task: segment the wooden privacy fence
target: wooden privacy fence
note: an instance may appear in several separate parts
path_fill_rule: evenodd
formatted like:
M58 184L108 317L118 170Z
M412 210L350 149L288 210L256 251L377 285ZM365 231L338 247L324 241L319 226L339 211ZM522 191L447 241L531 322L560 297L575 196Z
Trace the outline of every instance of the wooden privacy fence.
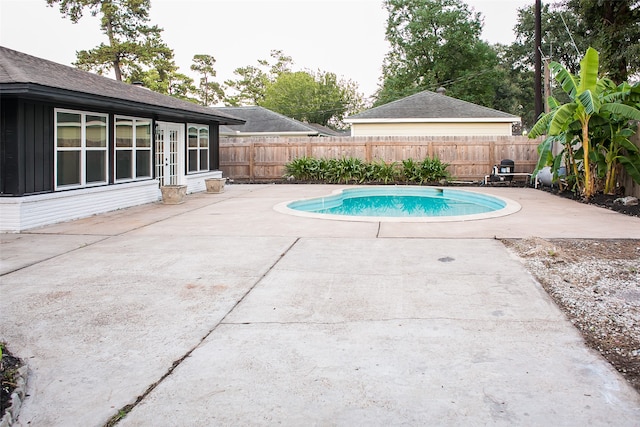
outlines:
M476 137L322 137L276 138L257 137L251 138L220 138L220 167L226 177L239 180L260 181L281 179L285 173L285 164L299 157L330 158L355 157L368 162L378 160L388 162L398 162L410 158L417 160L436 157L442 161L450 164L448 170L457 180L479 180L491 172L493 166L503 159L512 159L515 163L515 172L532 172L537 162L537 147L541 140L518 136L480 136Z
M622 169L620 179L621 185L623 185L625 189L625 195L631 195L640 198L640 185L636 184L626 172ZM638 147L640 148L640 131L631 137L631 141Z

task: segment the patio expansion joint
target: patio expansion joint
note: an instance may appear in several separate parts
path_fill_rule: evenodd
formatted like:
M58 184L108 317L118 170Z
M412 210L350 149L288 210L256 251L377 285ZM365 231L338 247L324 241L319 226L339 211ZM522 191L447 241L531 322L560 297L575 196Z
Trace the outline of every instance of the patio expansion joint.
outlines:
M521 325L544 325L563 324L566 319L533 319L525 320L493 318L479 318L449 317L440 316L438 317L402 317L380 318L370 318L349 320L329 321L257 321L235 322L229 322L221 321L218 325L233 326L272 325L288 326L286 325L316 325L320 326L345 325L364 323L384 323L410 321L443 321L462 322L485 323L493 323Z
M275 267L298 242L301 238L296 238L279 256L272 264L235 303L225 314L218 323L217 323L199 340L195 346L190 349L181 357L173 362L171 366L157 381L153 383L140 395L136 399L133 404L128 404L117 410L115 414L105 423L103 427L110 427L114 426L139 404L157 387L167 378L173 373L173 371L197 349L201 346L204 341L224 323L224 321L247 296Z
M31 267L39 264L59 257L68 254L91 246L109 239L114 236L104 236L104 237L93 242L83 244L83 245L73 248L63 252L57 253L48 257L38 259L37 261L23 265L11 270L1 273L0 272L0 277Z

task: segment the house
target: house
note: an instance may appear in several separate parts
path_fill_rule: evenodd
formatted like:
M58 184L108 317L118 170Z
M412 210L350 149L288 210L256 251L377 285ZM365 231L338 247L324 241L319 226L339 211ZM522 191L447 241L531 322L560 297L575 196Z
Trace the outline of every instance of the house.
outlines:
M351 124L351 136L505 136L512 136L512 124L520 122L519 117L496 110L474 104L444 95L443 89L440 93L425 91L376 107L346 118L345 122Z
M186 185L188 193L205 190L204 178L221 177L219 169L219 125L242 125L242 120L211 109L107 78L5 48L0 46L0 231L17 231L159 200L161 185L176 184Z
M246 123L238 125L225 125L220 127L220 137L255 137L259 136L270 137L299 137L332 136L345 136L327 127L316 124L307 124L259 106L242 106L240 107L213 107L216 111L242 119Z

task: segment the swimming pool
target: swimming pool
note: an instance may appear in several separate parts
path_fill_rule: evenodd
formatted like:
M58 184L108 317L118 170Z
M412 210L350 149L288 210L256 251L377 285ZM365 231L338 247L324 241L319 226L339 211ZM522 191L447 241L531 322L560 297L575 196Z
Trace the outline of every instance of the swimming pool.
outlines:
M520 205L511 200L495 196L464 190L429 187L401 186L382 186L378 187L359 187L336 190L330 195L281 203L275 207L276 211L293 215L317 218L354 221L421 222L465 221L499 217L520 211Z

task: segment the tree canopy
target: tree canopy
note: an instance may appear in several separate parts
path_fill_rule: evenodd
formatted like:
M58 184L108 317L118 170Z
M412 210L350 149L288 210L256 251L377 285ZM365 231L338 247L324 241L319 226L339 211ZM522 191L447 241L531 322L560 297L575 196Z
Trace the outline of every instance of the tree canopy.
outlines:
M291 57L286 55L281 50L272 50L270 53L271 61L264 59L260 59L257 66L252 65L236 68L233 73L239 77L235 80L228 79L225 83L226 87L234 93L225 95L225 103L231 106L250 105L259 105L264 98L267 85L274 82L278 77L282 73L291 71L293 61Z
M287 71L279 74L276 80L266 86L264 98L257 104L264 107L300 121L335 127L341 127L344 116L358 109L362 103L362 97L357 93L356 86L353 82L339 80L335 74L327 72L318 72L314 74L306 71L291 72Z
M343 127L342 119L347 115L361 110L364 104L363 97L358 91L357 84L353 81L338 78L334 73L327 72L293 71L294 62L291 57L278 50L271 50L271 60L258 60L258 64L238 68L233 72L239 77L235 80L228 80L224 83L233 93L225 96L225 103L232 106L247 105L258 105L300 121L320 124L333 127Z
M495 97L498 59L496 52L486 43L480 40L482 25L480 14L471 12L468 6L460 0L384 0L384 6L388 13L386 37L390 44L390 50L384 58L382 84L377 94L375 105L380 105L423 90L434 90L442 86L446 88L449 95L483 105L492 105Z
M593 0L564 0L561 6L573 16L578 18L581 22L590 44L600 52L602 68L611 80L618 84L628 80L630 76L640 73L640 0L617 0L613 1Z
M107 38L107 43L103 43L92 49L78 51L75 65L80 68L102 74L113 69L116 80L125 80L133 74L139 74L144 68L173 61L173 51L161 40L161 34L163 30L156 26L149 26L149 20L150 0L46 0L47 4L52 7L57 4L61 13L75 23L79 21L87 11L93 16L98 16L100 20L100 28Z
M195 90L198 96L199 103L206 106L214 105L224 99L224 91L220 83L214 81L213 79L217 74L214 68L215 58L210 55L198 54L193 56L193 62L191 66L191 70L199 73L200 77L199 87Z

